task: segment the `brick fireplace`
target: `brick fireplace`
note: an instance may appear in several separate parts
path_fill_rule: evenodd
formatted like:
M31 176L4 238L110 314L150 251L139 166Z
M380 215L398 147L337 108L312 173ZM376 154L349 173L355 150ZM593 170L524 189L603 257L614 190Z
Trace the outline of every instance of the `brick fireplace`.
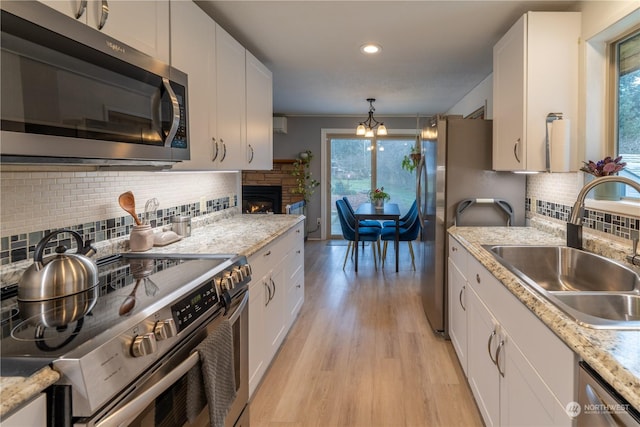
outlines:
M285 213L285 207L304 200L302 196L298 194L293 194L291 191L297 187L297 179L290 174L293 170L294 159L282 159L273 161L273 169L270 171L242 171L242 185L255 186L282 186L282 191L281 212L276 213Z

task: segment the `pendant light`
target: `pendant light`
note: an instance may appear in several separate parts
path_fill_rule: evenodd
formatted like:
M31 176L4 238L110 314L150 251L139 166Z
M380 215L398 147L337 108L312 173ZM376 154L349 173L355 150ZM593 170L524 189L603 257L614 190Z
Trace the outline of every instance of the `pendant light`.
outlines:
M379 136L387 135L387 130L383 123L376 120L373 115L375 109L373 106L373 102L375 102L375 98L368 98L367 101L369 102L370 106L368 117L365 121L359 123L356 129L356 135L368 137L369 138L374 136L374 130L376 130L376 134Z

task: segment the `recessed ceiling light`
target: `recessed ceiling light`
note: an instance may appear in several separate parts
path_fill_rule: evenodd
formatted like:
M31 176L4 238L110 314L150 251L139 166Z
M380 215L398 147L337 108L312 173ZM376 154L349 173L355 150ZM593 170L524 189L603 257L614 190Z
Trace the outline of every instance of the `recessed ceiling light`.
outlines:
M375 54L379 53L382 49L383 48L379 45L374 43L367 43L369 44L365 44L360 47L361 52L365 54Z

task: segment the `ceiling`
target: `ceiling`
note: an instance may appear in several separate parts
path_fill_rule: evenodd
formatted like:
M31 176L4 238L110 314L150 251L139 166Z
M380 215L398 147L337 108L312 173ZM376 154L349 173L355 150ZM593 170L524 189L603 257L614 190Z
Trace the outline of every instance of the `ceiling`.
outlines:
M527 10L576 10L579 2L555 0L545 1L455 1L236 1L195 0L201 7L269 68L273 73L274 114L289 115L365 115L369 107L366 98L375 98L376 116L430 114L445 113L492 72L492 47L517 19ZM360 51L360 46L368 42L377 42L383 49L376 57L365 57Z

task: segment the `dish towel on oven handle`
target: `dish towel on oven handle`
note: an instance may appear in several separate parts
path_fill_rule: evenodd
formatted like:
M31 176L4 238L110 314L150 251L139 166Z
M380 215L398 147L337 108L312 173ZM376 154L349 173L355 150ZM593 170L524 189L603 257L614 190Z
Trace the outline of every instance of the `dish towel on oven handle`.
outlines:
M210 423L212 427L224 427L226 416L236 396L232 326L228 320L223 320L221 324L194 349L199 353L200 362L193 367L188 373L187 380L187 417L190 423L195 420L206 404L208 404Z

